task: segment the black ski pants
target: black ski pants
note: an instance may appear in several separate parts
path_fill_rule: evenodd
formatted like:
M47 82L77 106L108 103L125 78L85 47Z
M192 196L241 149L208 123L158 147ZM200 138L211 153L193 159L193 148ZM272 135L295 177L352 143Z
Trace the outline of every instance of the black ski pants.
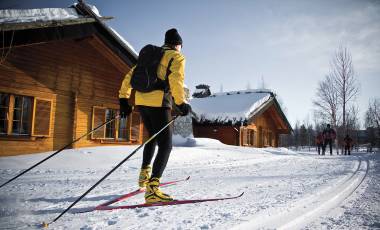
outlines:
M143 155L142 168L150 165L154 155L156 145L158 146L158 150L157 154L153 163L152 172L152 177L161 177L167 164L172 148L172 126L169 126L164 130L154 139L150 142L146 144L144 148ZM171 114L171 110L168 108L160 107L138 106L144 125L149 133L149 137L153 136L156 133L160 130L172 119Z
M328 146L329 144L330 154L331 156L332 154L332 139L325 139L324 143L323 154L323 156L326 151L327 144Z
M348 151L348 155L350 155L351 152L350 151L351 149L349 145L345 145L344 148L344 155L347 155L347 151Z
M317 144L318 155L322 154L321 153L321 149L323 153L323 143L320 144Z

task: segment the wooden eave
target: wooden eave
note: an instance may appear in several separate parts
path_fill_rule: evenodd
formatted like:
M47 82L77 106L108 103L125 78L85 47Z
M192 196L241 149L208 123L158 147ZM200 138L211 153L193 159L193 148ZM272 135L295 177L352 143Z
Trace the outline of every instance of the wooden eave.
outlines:
M254 122L254 120L263 114L267 112L271 112L276 114L272 115L271 117L276 124L278 132L280 133L287 134L291 132L292 128L283 112L274 95L271 95L270 99L268 100L250 114L248 121L250 123ZM272 110L273 107L273 112L268 110Z
M15 23L6 23L0 24L0 31L14 31L19 30L34 29L38 28L55 27L63 26L80 24L89 23L93 23L96 21L94 18L88 17L82 17L84 18L70 19L58 20L42 21ZM102 20L107 20L112 19L112 17L101 17Z
M107 57L112 57L114 63L117 63L117 68L121 70L125 70L125 67L121 67L120 61L114 61L118 59L132 67L137 61L137 57L128 50L111 34L102 26L93 19L91 18L86 18L86 22L79 23L75 23L60 25L51 26L25 28L16 30L16 29L5 31L0 34L1 40L3 40L2 46L0 46L0 50L22 46L26 46L68 39L79 40L95 37L97 38L96 42L91 44L96 48L100 46L98 44L100 40L108 49L102 52ZM116 55L118 58L114 59Z

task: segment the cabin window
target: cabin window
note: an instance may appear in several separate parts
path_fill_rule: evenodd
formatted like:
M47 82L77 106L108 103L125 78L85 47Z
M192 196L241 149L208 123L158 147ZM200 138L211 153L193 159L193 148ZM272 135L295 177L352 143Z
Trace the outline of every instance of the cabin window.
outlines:
M32 99L31 97L19 96L14 96L13 121L12 119L12 134L15 135L30 135L31 129L31 125L32 103Z
M105 130L105 138L115 138L116 132L116 123L114 119L113 121L112 121L106 125ZM117 111L113 109L106 109L105 112L106 113L105 115L106 121L109 121L113 119L116 115Z
M33 106L34 102L33 97L19 95L0 93L0 135L17 136L26 136L31 135L32 130L32 126Z
M140 127L141 121L141 117L139 113L134 112L128 117L131 119L130 138L131 141L138 141L140 138L140 134L141 130Z
M93 109L92 129L98 128L97 130L92 133L91 138L94 139L115 139L116 135L116 120L111 120L116 117L117 111L116 109L112 109L108 108L94 106ZM101 125L107 122L112 121L102 126Z
M246 128L243 128L242 131L242 145L245 146L253 146L254 144L254 130Z
M9 109L9 96L8 94L0 93L0 134L7 134L8 125Z
M141 118L139 113L134 112L129 115L127 119L120 119L114 120L101 127L91 134L91 139L102 139L124 141L130 141L134 142L140 140L140 132ZM92 128L94 129L107 121L109 121L116 117L118 113L118 109L113 109L95 106L93 108Z
M121 119L119 120L118 133L118 138L121 140L129 140L129 136L128 123L127 119Z
M125 140L134 142L139 141L141 132L140 126L142 122L140 114L136 112L132 112L128 117L127 119L121 119L119 120L118 129L118 138L121 140Z

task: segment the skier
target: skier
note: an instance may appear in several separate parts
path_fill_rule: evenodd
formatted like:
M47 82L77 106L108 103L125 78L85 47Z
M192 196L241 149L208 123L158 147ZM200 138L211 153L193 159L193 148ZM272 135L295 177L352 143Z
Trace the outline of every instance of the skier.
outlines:
M344 155L347 155L347 151L349 156L350 155L350 151L352 147L353 139L347 134L343 141L344 141Z
M323 156L325 153L327 145L329 145L330 151L330 155L332 155L332 143L335 139L336 137L336 133L334 129L330 127L330 123L329 125L328 123L326 129L324 129L323 134L324 143L323 150Z
M318 155L320 155L321 149L323 150L323 146L324 142L322 133L320 131L316 137L315 141L317 146L318 151ZM323 154L324 156L324 151Z
M171 112L173 99L182 116L186 116L191 110L191 106L186 102L184 88L184 79L185 57L181 54L182 44L182 39L177 30L173 28L169 30L165 33L165 42L163 46L164 53L159 63L157 71L157 78L163 80L167 86L165 89L160 89L149 92L143 92L132 90L131 81L135 67L134 66L125 77L119 92L120 108L120 115L123 119L130 114L132 110L131 104L135 105L140 112L144 125L151 137L155 134L171 120ZM162 192L159 187L161 177L167 164L172 147L172 127L168 127L163 131L152 141L145 145L143 153L142 165L140 171L138 183L141 188L146 188L145 197L145 203L165 202L174 200L171 196ZM152 167L151 163L155 150L155 145L158 145L158 151Z

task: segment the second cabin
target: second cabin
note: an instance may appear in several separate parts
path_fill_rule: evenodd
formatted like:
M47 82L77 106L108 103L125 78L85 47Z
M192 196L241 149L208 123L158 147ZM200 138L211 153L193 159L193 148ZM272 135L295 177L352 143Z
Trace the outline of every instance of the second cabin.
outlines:
M194 137L202 137L211 138L219 140L223 143L231 145L259 147L279 147L279 134L289 134L292 129L277 100L274 94L270 91L250 90L238 91L214 94L207 97L199 98L192 98L191 103L194 112L198 115L199 120L193 120L193 127Z

